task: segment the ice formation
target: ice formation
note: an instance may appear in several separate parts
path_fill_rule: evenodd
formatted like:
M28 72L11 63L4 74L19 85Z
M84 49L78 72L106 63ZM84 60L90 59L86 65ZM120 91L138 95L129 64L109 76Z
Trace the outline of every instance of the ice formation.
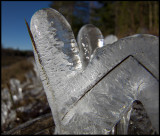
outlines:
M151 120L152 124L156 129L159 134L159 93L158 89L159 85L159 72L158 68L159 60L158 56L159 52L159 46L158 42L159 38L151 35L139 35L135 37L128 37L121 39L114 43L108 45L104 43L103 37L99 29L92 25L87 25L82 27L78 35L78 46L71 28L68 22L60 13L53 9L49 8L37 11L32 17L30 26L33 37L32 41L36 63L37 64L40 75L48 100L53 116L56 127L56 133L63 134L108 134L112 132L116 123L122 120L124 127L122 134L127 132L128 121L130 117L130 111L132 104L135 100L140 100L143 104Z
M110 35L106 36L104 40L105 42L105 44L111 44L117 41L118 40L117 36L113 35Z

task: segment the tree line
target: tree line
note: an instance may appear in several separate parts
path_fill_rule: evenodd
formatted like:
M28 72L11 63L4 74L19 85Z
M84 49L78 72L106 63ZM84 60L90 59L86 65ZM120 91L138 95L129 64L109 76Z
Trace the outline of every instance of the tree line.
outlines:
M53 1L50 7L55 9L62 13L70 24L72 28L75 35L76 37L80 28L84 25L89 23L94 25L99 28L102 32L104 36L106 36L110 34L113 34L120 38L137 33L147 33L159 36L159 1Z

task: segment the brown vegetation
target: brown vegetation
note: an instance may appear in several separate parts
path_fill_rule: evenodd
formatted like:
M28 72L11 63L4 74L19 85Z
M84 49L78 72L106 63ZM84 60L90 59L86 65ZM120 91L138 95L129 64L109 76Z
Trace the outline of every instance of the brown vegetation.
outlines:
M6 87L7 81L8 83L11 78L15 78L21 81L21 82L25 81L25 73L33 68L33 65L28 60L24 59L24 60L19 61L16 63L11 65L11 66L4 68L1 69L2 74L1 79L2 79L1 82L2 88Z
M7 84L11 78L15 78L21 81L21 82L25 81L25 73L28 71L33 69L33 66L31 62L27 60L29 56L30 57L33 57L33 55L32 51L20 51L9 49L2 49L1 56L2 57L1 60L1 88L3 88L7 86Z

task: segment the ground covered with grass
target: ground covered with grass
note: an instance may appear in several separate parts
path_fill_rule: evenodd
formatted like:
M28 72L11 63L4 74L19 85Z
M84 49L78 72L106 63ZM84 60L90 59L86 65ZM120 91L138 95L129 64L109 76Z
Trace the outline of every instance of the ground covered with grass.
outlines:
M9 80L9 79L14 78L15 78L21 81L22 82L24 82L26 78L25 79L25 75L24 73L28 72L28 71L33 69L33 65L29 60L28 62L28 58L33 58L33 52L31 51L22 51L10 49L1 49L1 75L2 73L1 78L1 88L5 88L6 87Z
M37 74L37 70L35 70L35 63L33 53L32 51L22 51L10 49L1 49L1 95L3 96L1 102L2 112L1 110L2 117L1 115L3 124L1 124L1 128L2 132L6 132L24 123L42 115L46 114L51 112L48 103L41 81Z

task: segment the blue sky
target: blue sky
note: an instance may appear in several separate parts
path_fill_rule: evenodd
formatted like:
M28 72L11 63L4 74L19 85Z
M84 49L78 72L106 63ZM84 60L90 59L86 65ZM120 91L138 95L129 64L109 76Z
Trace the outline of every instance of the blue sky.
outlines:
M1 24L1 29L2 27L1 34L1 39L2 37L1 45L5 48L10 48L22 50L33 50L32 47L32 45L28 32L25 22L25 18L30 26L30 20L34 13L40 9L45 8L49 8L49 5L54 1L1 1ZM98 6L96 1L92 1L92 5L93 4L96 6Z
M23 50L32 50L32 45L27 29L24 18L25 19L26 19L30 26L30 21L32 16L36 11L40 9L49 7L49 4L53 3L50 1L2 1L1 4L1 36L2 40L1 43L2 44L4 48L11 48Z

